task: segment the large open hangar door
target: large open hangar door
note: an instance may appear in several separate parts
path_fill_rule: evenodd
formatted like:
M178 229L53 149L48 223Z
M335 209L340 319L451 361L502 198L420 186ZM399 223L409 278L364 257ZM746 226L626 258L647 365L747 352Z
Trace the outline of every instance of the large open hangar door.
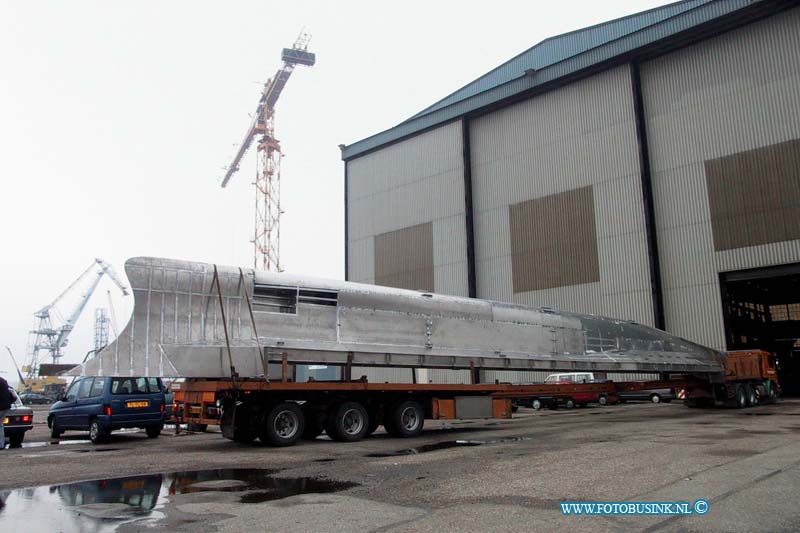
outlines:
M720 276L727 343L728 349L764 349L778 354L779 378L785 395L800 395L800 263L775 267L723 273Z

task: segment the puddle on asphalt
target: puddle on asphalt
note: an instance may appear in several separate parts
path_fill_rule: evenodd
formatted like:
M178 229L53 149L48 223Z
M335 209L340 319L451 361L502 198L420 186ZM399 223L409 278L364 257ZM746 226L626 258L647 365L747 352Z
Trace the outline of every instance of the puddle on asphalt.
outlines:
M487 444L497 444L518 442L531 440L531 437L509 437L505 438L490 440L459 440L439 442L406 449L389 452L365 454L365 457L378 458L393 457L409 455L414 455L447 449L455 448L479 446Z
M87 531L102 532L112 531L123 524L142 519L159 517L159 510L165 506L173 495L202 492L243 492L240 503L255 503L274 500L305 493L332 493L355 487L356 483L309 478L273 478L275 470L253 469L216 469L214 470L188 471L87 481L58 485L0 491L0 531L58 531L66 533Z

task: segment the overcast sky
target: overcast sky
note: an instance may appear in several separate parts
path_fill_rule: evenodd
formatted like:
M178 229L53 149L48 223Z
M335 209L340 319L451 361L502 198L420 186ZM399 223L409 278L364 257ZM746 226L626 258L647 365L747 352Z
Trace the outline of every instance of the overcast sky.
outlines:
M282 263L287 272L343 278L343 165L337 144L349 144L394 125L545 38L664 4L653 0L562 0L557 2L481 1L328 2L266 1L87 2L83 1L20 2L0 0L0 285L0 374L13 383L17 375L3 345L9 345L22 365L35 311L56 297L96 256L111 262L123 277L123 263L130 256L147 255L251 266L255 162L250 156L225 190L219 187L223 166L228 164L247 128L263 84L280 66L280 50L291 45L304 26L313 36L309 49L318 55L314 68L297 67L277 105L276 132L285 153L282 170ZM94 295L73 333L63 362L79 362L92 346L95 307L107 307L107 291L111 289L120 329L129 317L132 302L106 281ZM73 297L58 308L66 317L76 302Z

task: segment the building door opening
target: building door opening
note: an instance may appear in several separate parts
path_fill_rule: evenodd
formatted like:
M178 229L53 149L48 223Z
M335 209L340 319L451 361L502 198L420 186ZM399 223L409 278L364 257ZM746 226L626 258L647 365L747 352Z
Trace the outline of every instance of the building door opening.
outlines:
M800 396L800 263L767 268L721 273L720 278L727 344L728 350L747 349L761 349L773 352L777 355L779 368L778 377L785 395Z

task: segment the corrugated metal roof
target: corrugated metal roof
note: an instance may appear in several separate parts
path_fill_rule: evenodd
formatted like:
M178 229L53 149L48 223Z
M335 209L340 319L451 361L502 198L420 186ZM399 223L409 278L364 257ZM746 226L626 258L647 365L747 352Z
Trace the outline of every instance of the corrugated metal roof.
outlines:
M393 128L344 147L341 157L346 160L419 131L450 121L465 114L598 64L647 46L764 0L685 0L547 39L515 57Z

